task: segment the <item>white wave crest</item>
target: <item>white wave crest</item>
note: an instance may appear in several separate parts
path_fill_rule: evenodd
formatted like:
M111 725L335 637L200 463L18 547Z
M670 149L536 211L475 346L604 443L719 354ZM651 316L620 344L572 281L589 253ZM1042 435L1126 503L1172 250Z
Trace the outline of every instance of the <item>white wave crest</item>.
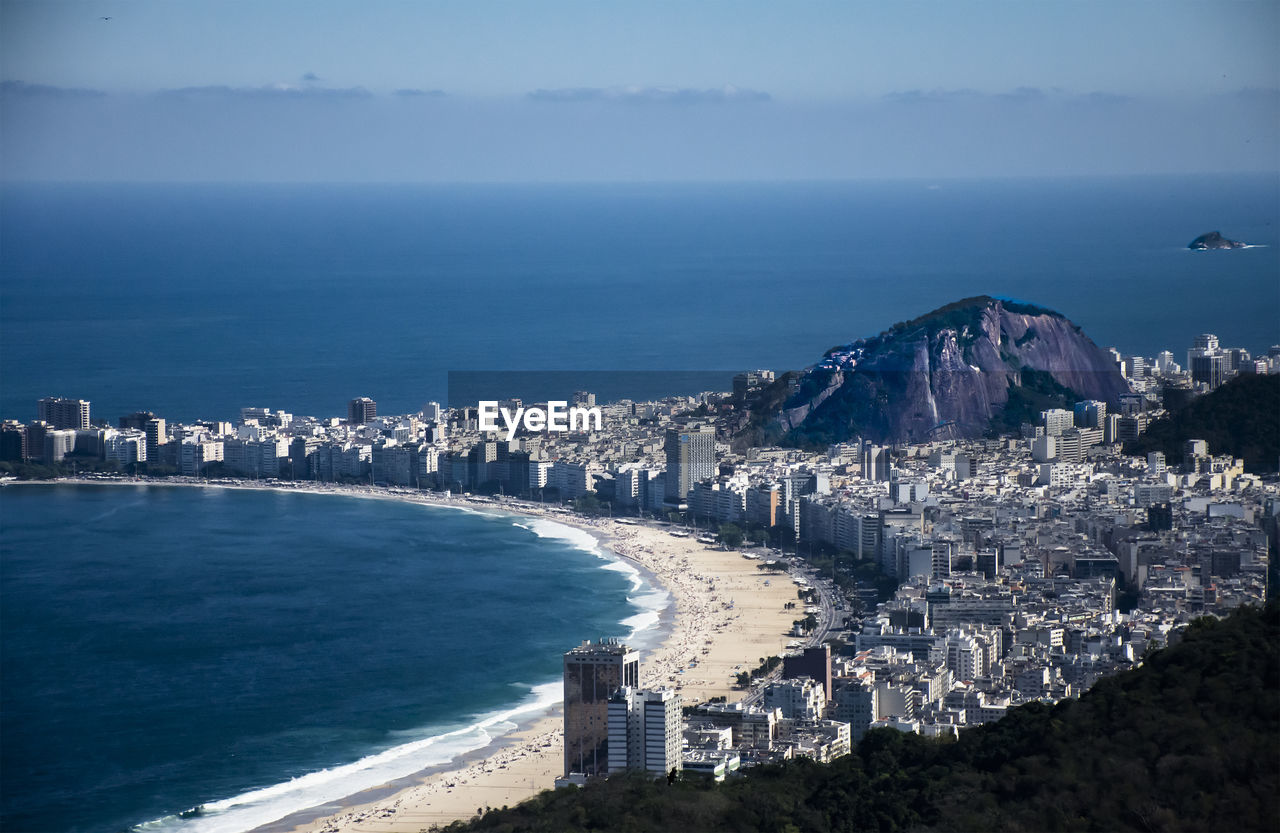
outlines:
M601 549L599 540L590 533L582 529L542 518L530 519L528 528L538 537L562 540L577 549L602 557L606 557Z
M517 719L533 717L562 701L562 682L554 681L530 687L530 694L514 707L483 715L467 726L414 740L347 764L324 769L283 782L203 805L201 815L189 818L173 815L134 826L137 833L239 833L279 820L293 813L333 801L414 773L428 767L447 763L460 755L486 746L494 739L515 730Z
M528 528L540 537L562 540L577 549L593 554L604 561L600 568L625 574L630 581L628 601L631 606L638 609L636 613L621 620L620 624L629 631L624 639L638 647L647 647L650 642L656 642L656 628L660 621L662 611L669 606L671 596L661 588L655 589L645 581L639 569L611 550L604 548L596 537L586 530L545 519L533 519Z

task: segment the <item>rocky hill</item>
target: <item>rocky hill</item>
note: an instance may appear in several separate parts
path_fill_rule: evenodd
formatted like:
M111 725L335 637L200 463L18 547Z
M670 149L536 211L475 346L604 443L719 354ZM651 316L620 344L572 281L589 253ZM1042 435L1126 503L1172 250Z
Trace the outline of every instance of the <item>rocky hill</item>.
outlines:
M766 424L775 437L794 444L824 444L858 436L877 442L907 442L982 436L993 429L1012 427L1045 407L1062 406L1083 399L1098 399L1113 405L1130 388L1110 357L1061 314L1040 307L982 296L953 303L908 322L899 323L877 336L831 349L817 364L789 383L795 387L774 399L782 405L770 413L757 413L756 425Z
M1228 239L1222 236L1220 232L1214 231L1199 236L1188 245L1188 249L1197 250L1230 249L1243 248L1247 245L1242 242Z

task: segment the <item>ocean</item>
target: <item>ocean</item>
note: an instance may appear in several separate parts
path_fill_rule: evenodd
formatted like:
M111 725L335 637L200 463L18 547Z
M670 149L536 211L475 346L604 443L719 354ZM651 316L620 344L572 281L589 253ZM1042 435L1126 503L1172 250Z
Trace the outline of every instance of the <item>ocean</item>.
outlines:
M1225 344L1261 351L1280 341L1280 178L1262 175L1003 180L711 185L6 185L0 192L0 418L32 419L43 395L89 399L95 416L110 420L142 408L171 420L234 419L244 405L318 416L344 416L348 399L370 395L382 413L408 413L445 398L449 370L793 370L814 363L825 351L963 297L982 294L1019 298L1063 312L1100 345L1149 356L1168 348L1181 361L1197 333L1216 332ZM1191 253L1186 243L1211 229L1259 248Z
M621 636L642 647L656 642L658 616L669 600L628 565L605 558L590 535L554 522L344 496L183 487L36 485L0 488L0 664L0 830L111 833L133 829L163 833L226 833L244 830L448 760L536 715L561 698L561 654L587 638ZM177 815L199 804L206 815L184 820Z
M349 398L371 395L382 414L416 412L427 401L445 401L451 370L679 371L804 368L830 349L968 295L989 294L1034 302L1063 312L1100 345L1149 356L1169 348L1178 360L1201 331L1257 353L1280 341L1280 178L1262 175L1036 180L695 185L6 185L0 191L0 418L32 419L43 395L90 399L95 420L147 409L172 421L235 419L243 406L343 417ZM560 654L583 639L652 625L655 596L563 527L353 498L170 488L32 486L0 490L1 828L105 833L152 821L161 831L183 826L172 814L201 803L214 810L189 830L239 830L482 744L520 709L535 711L557 697ZM1212 229L1256 246L1230 252L1188 252L1186 243Z

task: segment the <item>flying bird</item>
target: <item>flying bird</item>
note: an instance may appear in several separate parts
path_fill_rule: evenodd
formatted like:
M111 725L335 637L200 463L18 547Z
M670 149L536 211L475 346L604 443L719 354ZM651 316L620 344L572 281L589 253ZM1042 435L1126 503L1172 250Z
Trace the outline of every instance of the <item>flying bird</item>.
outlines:
M99 18L100 20L107 21L111 20L112 18L108 16L104 16Z

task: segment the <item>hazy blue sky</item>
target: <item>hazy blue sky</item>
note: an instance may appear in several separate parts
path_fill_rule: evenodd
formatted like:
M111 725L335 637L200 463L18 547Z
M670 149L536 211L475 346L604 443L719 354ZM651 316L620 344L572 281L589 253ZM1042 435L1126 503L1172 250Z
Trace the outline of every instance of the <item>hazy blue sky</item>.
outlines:
M406 180L815 179L879 176L952 176L1277 170L1280 162L1280 2L927 2L836 3L594 2L171 2L0 0L0 175L7 179Z

